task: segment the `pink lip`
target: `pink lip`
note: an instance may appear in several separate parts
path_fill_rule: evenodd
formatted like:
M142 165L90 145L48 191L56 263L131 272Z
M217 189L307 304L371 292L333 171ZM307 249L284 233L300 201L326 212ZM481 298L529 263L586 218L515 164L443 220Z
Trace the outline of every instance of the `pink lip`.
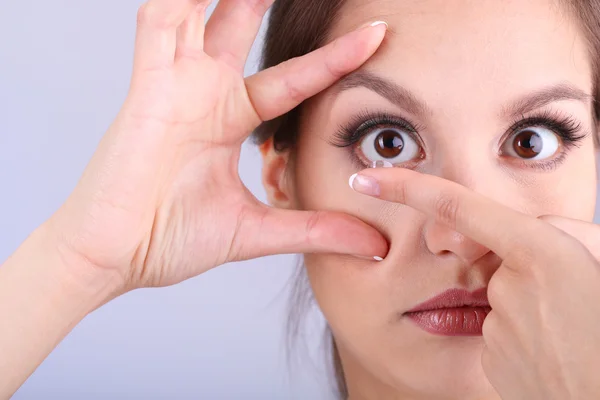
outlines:
M472 292L462 289L450 289L418 305L405 313L416 325L428 332L434 334L448 336L474 336L482 334L482 327L486 316L491 310L487 297L487 288L482 288Z

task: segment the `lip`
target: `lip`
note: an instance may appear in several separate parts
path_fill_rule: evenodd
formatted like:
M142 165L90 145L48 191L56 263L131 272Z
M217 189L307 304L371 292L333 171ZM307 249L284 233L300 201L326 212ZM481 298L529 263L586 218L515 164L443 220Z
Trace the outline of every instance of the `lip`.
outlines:
M416 306L405 313L417 326L430 333L445 336L478 336L482 334L482 327L486 316L491 310L487 297L487 286L471 292L464 289L450 289Z

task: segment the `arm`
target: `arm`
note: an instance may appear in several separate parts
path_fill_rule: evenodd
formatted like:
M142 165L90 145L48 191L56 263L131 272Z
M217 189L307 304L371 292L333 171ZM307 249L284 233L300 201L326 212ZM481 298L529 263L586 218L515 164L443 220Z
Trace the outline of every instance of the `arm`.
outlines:
M211 27L204 36L204 20L210 0L150 0L140 9L131 89L121 112L102 141L77 186L55 218L35 231L0 269L0 399L11 396L62 339L88 313L128 289L173 285L221 265L266 255L313 252L350 254L370 257L387 255L388 243L379 231L356 218L340 212L285 210L264 206L243 186L237 172L241 144L259 124L294 109L298 104L335 83L340 77L360 67L375 53L385 37L386 24L374 23L340 37L320 49L244 79L243 65L270 1L244 0L232 10L222 1L214 12ZM235 106L236 113L225 112Z
M66 335L90 312L114 296L117 286L117 279L109 279L107 273L91 268L74 268L69 264L85 261L60 250L59 241L54 240L46 224L38 228L0 268L0 399L6 399L13 395L16 391ZM87 275L75 274L75 270L88 271Z

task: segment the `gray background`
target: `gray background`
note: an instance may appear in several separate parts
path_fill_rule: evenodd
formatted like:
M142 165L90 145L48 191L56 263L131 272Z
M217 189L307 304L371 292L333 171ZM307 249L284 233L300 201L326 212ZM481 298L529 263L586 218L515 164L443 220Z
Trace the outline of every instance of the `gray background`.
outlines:
M135 291L120 298L87 317L43 364L16 395L15 399L298 399L330 399L331 395L322 363L321 318L317 312L311 313L303 340L306 345L288 360L286 356L284 336L289 277L298 262L294 256L276 256L222 267L172 288ZM107 0L100 2L64 0L49 2L0 1L0 184L0 262L6 259L35 227L51 215L70 193L105 130L117 112L125 96L130 76L136 11L142 0ZM260 157L255 147L245 146L241 162L241 177L260 200L265 198L260 182ZM258 50L256 45L246 71L250 73L256 70Z

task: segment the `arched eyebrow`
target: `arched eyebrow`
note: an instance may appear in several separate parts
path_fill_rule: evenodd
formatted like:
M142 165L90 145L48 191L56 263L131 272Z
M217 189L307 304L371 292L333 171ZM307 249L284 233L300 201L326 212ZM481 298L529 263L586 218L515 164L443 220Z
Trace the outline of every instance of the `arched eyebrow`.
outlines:
M345 76L339 80L335 86L337 93L350 89L358 87L364 87L376 93L385 98L394 104L417 117L423 117L427 114L431 114L431 110L424 101L421 100L407 89L398 85L394 82L382 77L367 71L361 70Z
M554 102L570 100L578 101L588 105L593 101L594 97L583 90L571 84L565 83L561 83L555 85L540 89L527 94L502 109L501 117L510 119L514 119L550 104Z
M380 95L399 107L419 118L423 118L432 113L431 109L428 105L409 90L392 81L368 71L362 70L347 75L339 80L335 86L338 92L358 87L364 87ZM531 92L519 98L501 109L500 117L506 119L515 119L523 115L557 101L572 100L583 102L587 105L593 101L594 97L581 89L569 83L561 83Z

